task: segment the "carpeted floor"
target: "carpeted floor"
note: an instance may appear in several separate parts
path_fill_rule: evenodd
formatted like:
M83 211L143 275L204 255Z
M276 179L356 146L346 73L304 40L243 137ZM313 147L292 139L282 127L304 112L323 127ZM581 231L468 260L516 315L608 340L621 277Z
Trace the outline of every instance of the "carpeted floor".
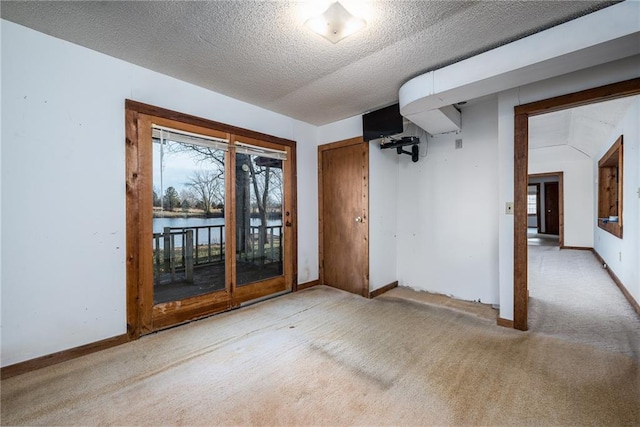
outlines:
M599 263L592 252L581 250L560 250L556 247L542 246L529 246L529 330L565 340L597 347L607 351L623 353L640 361L640 319L606 271Z
M441 294L432 293L423 291L417 291L407 287L400 286L387 291L384 295L385 299L394 298L404 300L408 300L425 304L433 305L437 307L445 307L455 311L459 311L465 313L496 323L498 316L498 311L492 308L490 304L460 300Z
M527 233L527 244L530 246L559 246L559 235L555 235L549 234L538 233L536 228L528 228Z
M384 295L371 300L326 287L316 287L152 335L131 343L2 381L2 424L55 425L462 425L640 425L640 373L638 360L624 354L534 333L523 333L496 326L495 322L457 310Z

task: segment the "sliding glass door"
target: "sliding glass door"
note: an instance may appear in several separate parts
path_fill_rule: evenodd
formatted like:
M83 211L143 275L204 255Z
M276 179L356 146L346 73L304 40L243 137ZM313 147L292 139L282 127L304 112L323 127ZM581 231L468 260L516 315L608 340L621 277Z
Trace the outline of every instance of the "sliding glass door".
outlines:
M244 300L285 290L284 282L286 254L285 242L288 235L286 218L288 214L285 193L287 154L286 149L269 147L264 142L245 139L235 141L235 241L236 245L235 270L236 277L234 291L240 300Z
M130 296L135 293L136 315L127 314L130 321L137 322L137 331L142 334L237 306L247 301L280 292L293 290L293 239L291 146L243 136L152 115L139 114L137 122L137 163L140 181L138 199L128 198L128 205L136 203L139 210L137 217L128 214L128 233L134 234L139 259L136 272L136 289L129 289Z
M225 246L225 155L228 148L228 140L190 133L156 125L153 129L153 253L154 276L153 297L154 305L179 300L225 289L226 285L225 262L226 253Z

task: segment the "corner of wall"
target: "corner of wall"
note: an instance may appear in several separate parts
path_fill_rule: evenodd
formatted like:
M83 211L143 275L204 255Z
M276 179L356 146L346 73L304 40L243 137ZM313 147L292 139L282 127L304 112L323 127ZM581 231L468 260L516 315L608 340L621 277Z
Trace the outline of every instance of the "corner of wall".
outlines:
M318 171L317 148L319 131L318 127L304 122L294 121L293 126L293 134L297 144L297 186L298 232L299 236L304 236L304 245L298 243L298 275L297 279L299 284L310 282L319 279L318 242Z
M362 120L361 115L357 115L321 126L318 129L318 145L322 145L347 139L362 136Z

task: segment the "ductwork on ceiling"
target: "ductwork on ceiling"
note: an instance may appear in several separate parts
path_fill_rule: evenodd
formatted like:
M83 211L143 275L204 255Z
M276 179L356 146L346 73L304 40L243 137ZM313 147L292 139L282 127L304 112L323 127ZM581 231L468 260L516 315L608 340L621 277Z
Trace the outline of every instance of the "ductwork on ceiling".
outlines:
M407 116L403 114L404 117L416 124L432 135L440 134L455 131L459 131L461 128L461 111L451 105L448 105L437 109L423 111L416 115Z
M623 2L467 59L443 68L423 74L408 81L400 88L399 95L400 112L405 117L432 135L461 130L461 116L455 104L605 63L640 54L640 1Z

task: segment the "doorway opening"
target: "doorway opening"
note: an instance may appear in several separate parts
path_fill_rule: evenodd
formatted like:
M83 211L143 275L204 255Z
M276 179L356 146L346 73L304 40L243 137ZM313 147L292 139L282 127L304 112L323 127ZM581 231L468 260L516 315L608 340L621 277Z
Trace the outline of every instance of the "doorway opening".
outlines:
M528 179L527 234L527 245L548 246L562 246L564 231L564 205L563 172L530 174Z
M514 123L515 127L514 144L515 159L514 166L514 308L514 329L528 330L528 277L527 222L529 139L529 118L547 113L555 112L599 102L612 100L640 94L640 78L629 80L583 91L518 106L514 110Z

